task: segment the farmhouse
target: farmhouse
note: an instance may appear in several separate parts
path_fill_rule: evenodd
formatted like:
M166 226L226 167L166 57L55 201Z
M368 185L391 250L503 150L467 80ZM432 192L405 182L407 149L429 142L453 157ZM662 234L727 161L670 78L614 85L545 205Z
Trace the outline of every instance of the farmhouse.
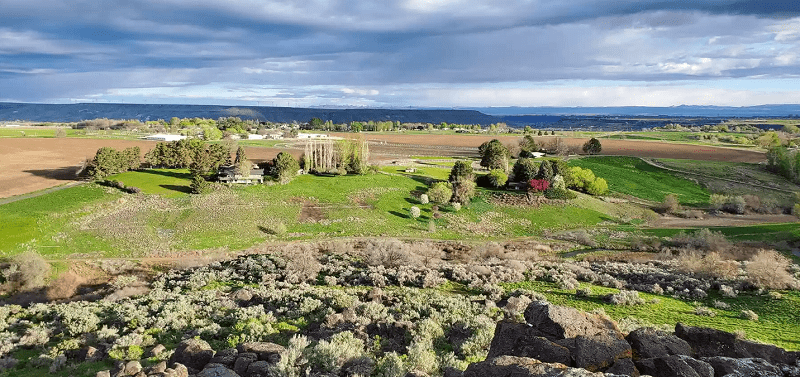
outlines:
M164 141L168 142L173 141L177 141L182 140L188 138L185 136L181 135L159 134L155 134L153 135L146 136L141 138L145 140L160 141Z
M299 133L297 137L299 139L304 139L323 138L327 138L328 136L329 135L325 134L305 133Z
M263 183L264 169L251 169L250 173L247 177L241 174L237 174L235 166L224 166L220 168L218 175L218 179L220 182L246 184Z

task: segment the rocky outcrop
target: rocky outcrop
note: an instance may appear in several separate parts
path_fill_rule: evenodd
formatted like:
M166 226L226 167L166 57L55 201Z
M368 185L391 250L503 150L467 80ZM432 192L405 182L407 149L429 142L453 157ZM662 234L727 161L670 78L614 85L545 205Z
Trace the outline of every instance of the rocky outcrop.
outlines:
M645 359L670 356L671 355L692 355L693 353L691 346L685 340L681 339L673 334L649 328L642 328L631 331L625 339L631 345L634 355L638 359Z
M655 377L739 377L751 376L782 377L800 377L800 353L786 351L777 347L739 339L733 334L713 329L692 327L678 324L674 333L648 329L637 329L624 336L615 322L604 315L588 313L543 302L532 302L524 312L526 323L502 321L497 324L486 361L469 365L463 376L630 376L649 375Z
M501 356L481 362L472 364L464 371L463 377L567 377L593 377L604 376L603 373L591 372L583 369L571 368L563 364L555 363L545 363L535 359L523 357L507 356Z
M678 323L675 330L675 335L684 340L692 347L694 357L709 357L720 356L734 358L760 358L774 364L795 364L800 357L800 352L789 352L772 345L761 344L750 341L737 339L735 334L713 329L688 326Z

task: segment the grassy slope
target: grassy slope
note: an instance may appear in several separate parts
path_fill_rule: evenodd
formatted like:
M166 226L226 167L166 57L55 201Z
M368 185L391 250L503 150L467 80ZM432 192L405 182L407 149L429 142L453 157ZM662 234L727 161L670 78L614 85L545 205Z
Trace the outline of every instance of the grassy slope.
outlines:
M132 257L150 255L157 251L209 249L214 248L243 249L269 239L311 239L331 237L378 236L448 239L505 239L538 235L545 229L561 229L593 226L616 216L603 214L592 198L581 206L547 205L531 208L489 203L488 192L482 189L474 202L457 213L449 206L441 206L442 218L433 219L432 203L420 204L415 197L426 190L429 177L379 174L364 176L321 177L310 175L300 176L287 185L259 185L227 188L210 195L196 196L187 194L188 176L183 170L155 170L120 174L111 178L142 189L145 195L126 195L117 190L91 184L21 201L0 207L0 214L10 219L3 226L0 252L17 253L30 246L53 258L75 253L88 253L109 257ZM408 215L412 206L421 208L421 216L415 220ZM271 235L277 224L284 224L286 234ZM447 169L425 168L438 177ZM433 222L434 232L430 231L429 221Z
M666 195L672 193L676 194L682 204L692 206L701 206L708 205L710 194L707 190L692 181L678 177L668 171L650 165L637 158L631 157L588 157L569 161L571 165L590 169L599 177L606 179L610 190L616 192L637 197L642 199L659 202L663 200Z
M775 241L786 240L788 241L800 239L800 224L796 223L785 223L783 224L767 224L737 227L709 227L712 231L720 232L732 241ZM650 235L662 237L670 237L681 232L691 233L695 229L645 229L643 232Z
M635 306L618 306L606 303L602 299L603 295L619 292L615 289L585 284L581 287L591 287L592 295L586 298L576 297L574 291L558 289L553 283L525 281L520 283L502 284L508 290L519 288L533 289L544 294L551 303L570 306L589 311L601 308L610 316L616 320L633 317L653 325L673 325L678 322L693 326L709 327L731 332L738 330L744 330L748 339L770 343L791 350L800 350L800 328L795 324L800 323L800 314L797 310L800 305L800 292L794 291L782 292L783 298L778 300L762 295L745 294L735 298L723 298L714 292L698 303L711 308L715 300L730 304L730 309L712 309L717 315L712 317L694 315L694 302L663 296L639 293L644 300L658 299L658 303L647 303ZM753 310L759 317L759 321L750 321L739 318L740 310Z
M28 246L35 247L44 255L55 254L59 253L60 242L51 240L58 237L58 233L68 225L72 219L71 213L81 213L81 209L89 205L112 200L119 195L95 185L83 185L62 190L36 197L22 200L0 206L0 252L7 253L16 253L26 250ZM94 245L86 243L85 248L89 249Z

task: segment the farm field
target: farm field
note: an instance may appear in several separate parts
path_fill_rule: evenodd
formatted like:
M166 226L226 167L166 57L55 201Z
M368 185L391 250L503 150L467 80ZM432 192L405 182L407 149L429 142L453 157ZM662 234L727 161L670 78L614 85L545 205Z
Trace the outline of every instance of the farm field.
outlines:
M757 151L734 149L700 145L691 145L651 141L603 139L601 154L641 157L688 159L697 160L742 162L757 163L765 161L765 154ZM427 135L411 134L376 134L368 133L364 135L367 140L378 142L386 142L385 147L387 155L391 151L398 155L413 156L424 154L419 152L414 153L415 149L422 148L427 152L431 146L446 146L450 148L440 148L437 154L434 149L428 154L435 155L440 155L454 149L459 155L470 151L456 148L475 148L473 156L477 156L477 147L482 143L493 139L497 139L504 143L517 143L521 136L489 135L447 135L431 134ZM574 138L564 137L563 140L571 147L579 150L588 138ZM552 140L552 136L536 136L537 142L546 143ZM331 135L344 137L353 134L331 133Z
M91 159L98 149L105 146L120 149L136 146L140 147L143 155L155 145L155 141L102 139L64 138L0 138L0 171L4 172L0 179L0 198L4 198L36 191L74 181L76 173L85 159ZM249 158L255 161L261 161L274 158L281 149L254 147L246 147ZM288 150L297 157L303 152L298 150Z

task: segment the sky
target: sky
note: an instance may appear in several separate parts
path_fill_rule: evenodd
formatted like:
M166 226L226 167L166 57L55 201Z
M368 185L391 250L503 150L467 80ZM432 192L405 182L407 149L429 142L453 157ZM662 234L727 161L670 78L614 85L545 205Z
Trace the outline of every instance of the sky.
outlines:
M800 4L795 1L655 0L556 0L192 0L0 0L0 101L50 103L111 102L162 104L205 104L316 107L366 107L636 106L800 104Z

